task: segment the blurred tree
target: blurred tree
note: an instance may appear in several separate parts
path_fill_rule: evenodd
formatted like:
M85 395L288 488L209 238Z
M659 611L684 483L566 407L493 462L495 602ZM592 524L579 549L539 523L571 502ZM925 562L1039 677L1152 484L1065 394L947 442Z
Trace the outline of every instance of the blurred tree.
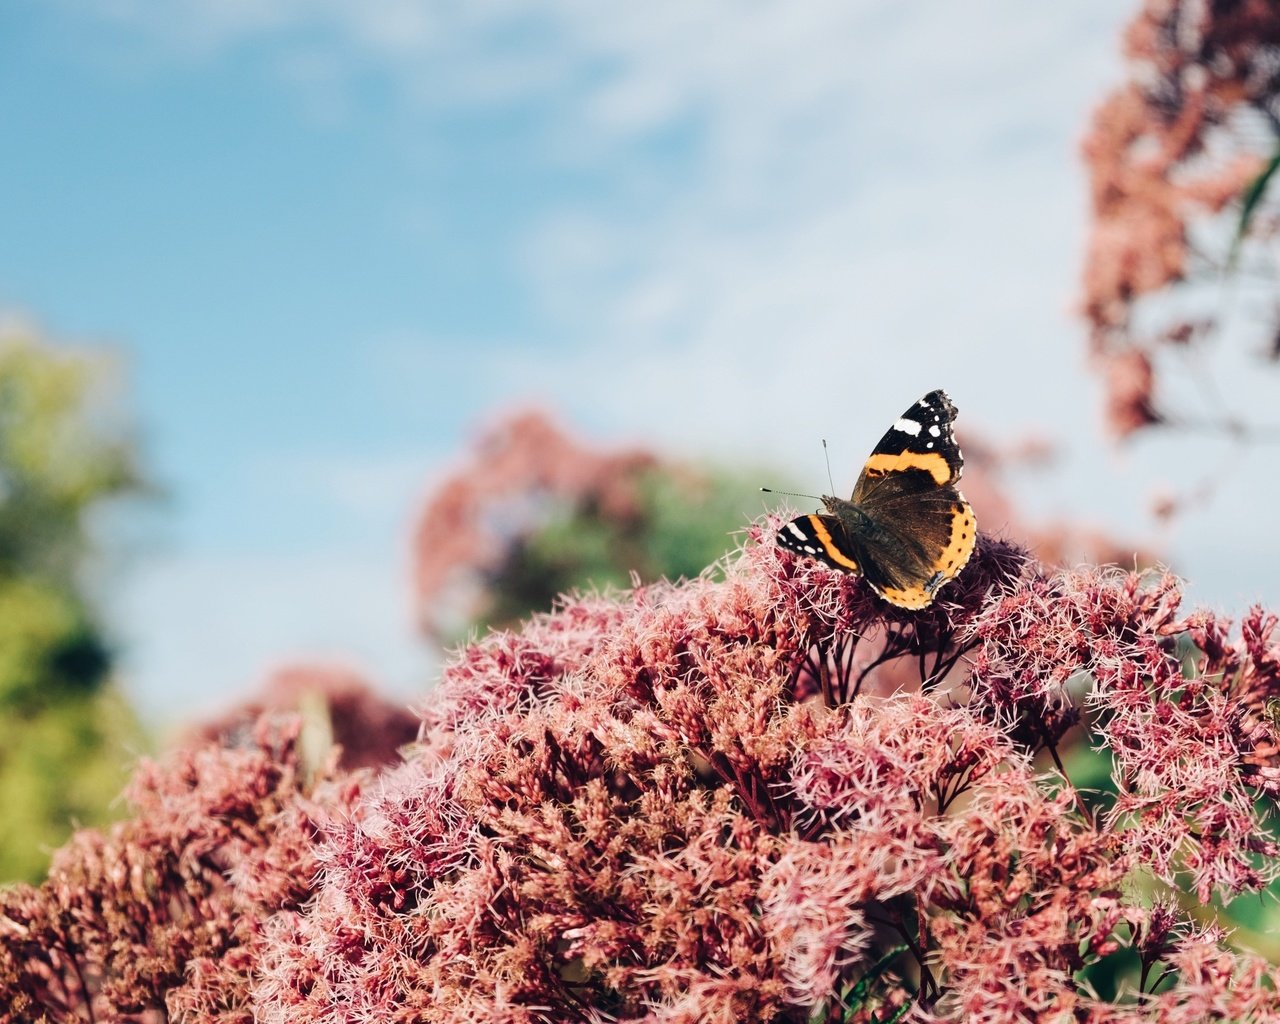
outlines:
M762 510L758 476L675 463L640 449L602 451L582 444L539 411L511 414L481 434L465 464L438 486L419 522L415 543L415 568L421 622L428 635L439 642L454 642L476 627L511 627L534 611L550 610L556 596L577 588L629 585L633 573L643 581L696 576L736 544L732 535Z
M26 330L0 330L0 801L6 824L0 832L0 880L40 877L47 865L47 851L61 844L76 825L102 822L126 778L128 763L141 738L136 722L110 680L111 654L86 592L86 573L95 553L89 521L105 501L141 491L135 447L121 415L112 360L107 355L56 349Z

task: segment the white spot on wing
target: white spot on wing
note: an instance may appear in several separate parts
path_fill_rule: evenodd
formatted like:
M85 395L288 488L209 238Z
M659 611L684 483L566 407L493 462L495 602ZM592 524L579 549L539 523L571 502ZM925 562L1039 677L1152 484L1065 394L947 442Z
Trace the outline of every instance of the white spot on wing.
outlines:
M786 526L790 533L800 540L803 541L807 539L805 534L793 521Z
M894 422L893 427L895 430L915 436L919 435L922 428L920 423L914 420L907 418L899 418Z
M929 431L930 435L936 438L940 436L941 432L940 428L936 423L930 426Z

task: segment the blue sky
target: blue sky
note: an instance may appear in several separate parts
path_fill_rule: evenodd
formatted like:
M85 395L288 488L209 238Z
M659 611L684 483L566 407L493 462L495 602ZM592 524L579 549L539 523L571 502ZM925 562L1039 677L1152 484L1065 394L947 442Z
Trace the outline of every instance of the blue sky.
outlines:
M825 479L818 438L830 437L840 486L887 421L929 387L947 386L968 425L1001 442L1033 432L1064 444L1064 471L1022 496L1030 507L1146 533L1146 498L1187 456L1173 443L1118 455L1102 439L1080 325L1071 317L1084 235L1084 184L1075 149L1089 110L1119 73L1117 32L1128 6L1105 0L1038 6L1015 1L787 4L661 1L609 11L573 0L472 3L310 0L13 0L0 13L0 309L62 339L115 346L125 357L150 465L171 496L150 553L115 583L109 605L124 651L127 684L158 720L213 707L248 691L270 665L301 656L345 660L403 694L428 685L433 665L412 632L407 573L408 533L417 505L477 424L515 401L544 401L593 437L651 442L680 454L780 464L796 479ZM1280 592L1270 580L1214 576L1225 544L1247 552L1247 492L1166 539L1215 598Z

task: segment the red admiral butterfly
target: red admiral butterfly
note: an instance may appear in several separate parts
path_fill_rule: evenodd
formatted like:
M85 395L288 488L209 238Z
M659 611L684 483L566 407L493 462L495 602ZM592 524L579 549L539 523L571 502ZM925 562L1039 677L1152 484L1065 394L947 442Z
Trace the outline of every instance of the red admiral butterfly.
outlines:
M816 558L833 567L863 576L874 590L892 604L909 610L927 607L944 584L957 576L966 565L976 545L976 518L956 486L964 462L951 428L957 411L943 390L934 390L922 398L896 420L867 459L849 501L829 496L820 497L827 512L800 516L778 530L777 544L788 551Z

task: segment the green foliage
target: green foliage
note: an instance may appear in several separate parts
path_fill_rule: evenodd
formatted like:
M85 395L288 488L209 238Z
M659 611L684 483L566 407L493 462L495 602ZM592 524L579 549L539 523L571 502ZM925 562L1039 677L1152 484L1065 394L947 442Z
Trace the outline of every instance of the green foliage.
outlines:
M47 870L49 852L62 844L74 827L106 824L112 817L134 756L144 740L135 718L116 688L106 687L88 693L52 702L33 715L9 714L0 719L0 804L4 809L7 827L0 837L0 880L39 880Z
M61 844L74 826L104 823L140 741L140 730L110 682L110 651L85 593L84 574L94 552L88 520L104 502L141 489L132 445L112 397L112 363L104 357L56 350L27 336L0 336L0 801L7 825L0 833L0 880L39 877L47 865L47 851Z
M735 545L732 534L762 511L758 476L722 471L709 471L701 478L684 480L672 473L656 471L647 476L643 493L652 524L648 539L650 573L643 578L693 578Z
M876 1001L872 988L893 960L909 950L906 945L899 945L892 948L871 966L861 978L847 987L836 1002L835 1007L824 1005L812 1016L810 1024L823 1024L834 1019L844 1024L858 1020L865 1020L873 1024L897 1024L913 1007L913 1001L907 1000L895 1008L887 1007L878 1013L869 1009L870 1004Z
M1249 230L1252 220L1265 196L1270 182L1280 168L1280 152L1276 152L1266 163L1260 172L1248 186L1243 194L1240 214L1227 265L1232 269L1236 266L1243 241Z
M629 586L633 572L643 581L695 577L733 546L733 532L761 510L758 483L744 475L720 471L697 472L661 465L644 470L638 490L640 497L636 514L622 518L606 515L595 505L558 504L550 509L538 529L514 545L489 589L493 601L480 626L507 627L525 618L531 610L548 610L558 595L585 587Z

